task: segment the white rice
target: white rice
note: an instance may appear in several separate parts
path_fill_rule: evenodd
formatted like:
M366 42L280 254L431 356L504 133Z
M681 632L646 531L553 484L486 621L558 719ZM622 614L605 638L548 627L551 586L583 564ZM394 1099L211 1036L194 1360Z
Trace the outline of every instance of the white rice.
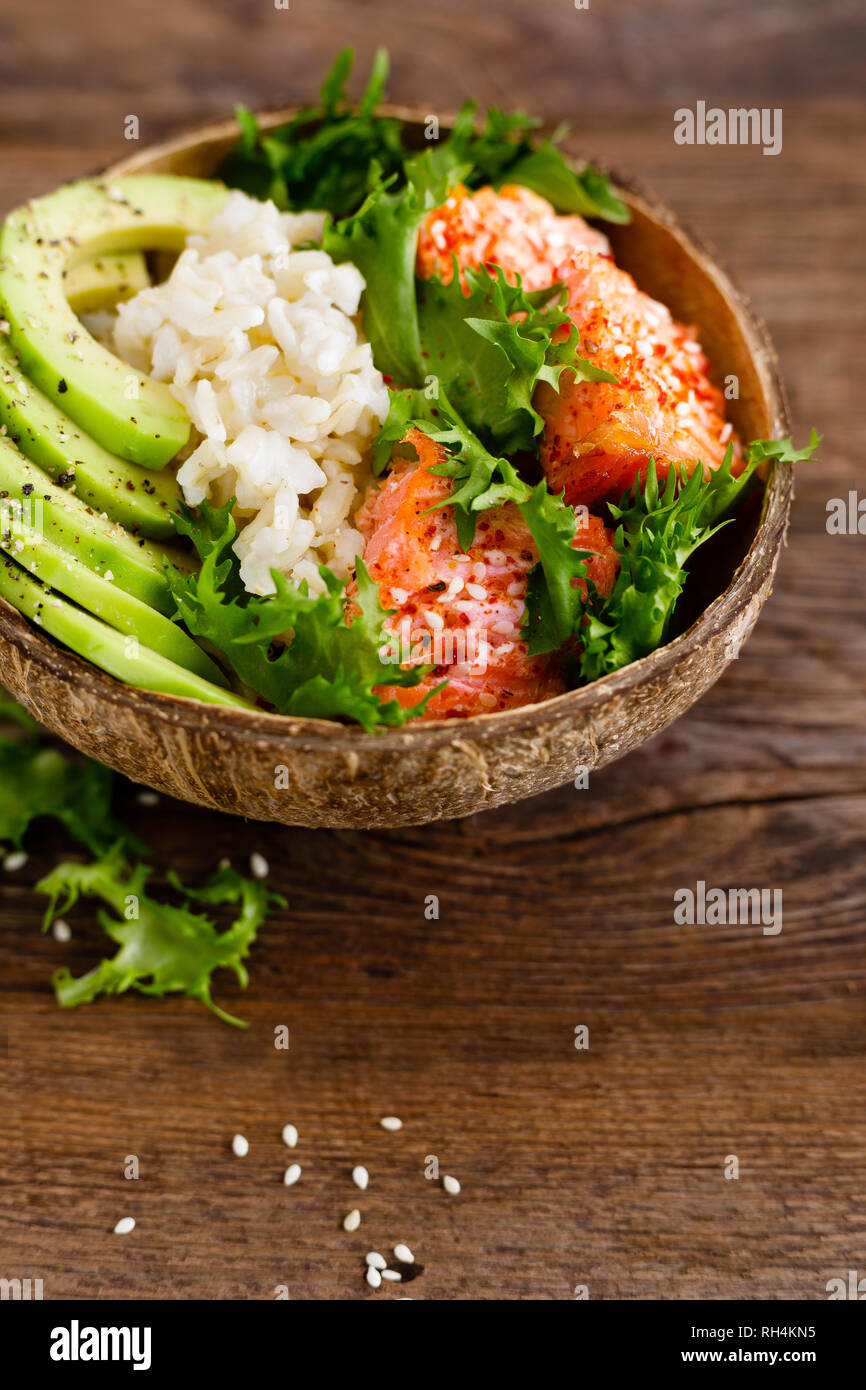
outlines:
M261 594L273 593L272 568L297 582L306 579L314 593L322 592L319 563L345 578L364 542L350 520L369 479L362 458L388 412L388 391L356 322L364 280L353 264L336 265L322 250L292 250L298 244L321 241L324 213L280 214L274 205L232 191L204 234L191 236L166 283L140 292L119 308L114 335L115 349L134 366L168 383L193 423L193 448L177 473L186 501L194 507L207 498L219 504L236 495L239 532L234 546L247 590Z

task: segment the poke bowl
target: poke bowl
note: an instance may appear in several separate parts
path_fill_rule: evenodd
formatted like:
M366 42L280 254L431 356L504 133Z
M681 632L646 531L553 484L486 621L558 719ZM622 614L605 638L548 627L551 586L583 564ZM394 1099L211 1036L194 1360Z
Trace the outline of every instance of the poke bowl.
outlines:
M760 486L744 497L731 521L703 545L660 646L608 670L602 663L589 681L566 681L564 663L545 668L543 698L521 702L434 707L449 675L436 663L424 686L431 706L423 717L376 728L342 718L273 711L245 685L229 688L230 703L206 702L192 695L139 687L80 656L44 622L51 599L27 612L7 587L0 605L0 681L38 720L81 751L162 793L225 812L290 825L369 828L409 825L466 815L543 792L618 759L670 725L703 695L738 654L771 590L793 496L793 470L785 450L764 450ZM715 259L654 196L640 190L629 177L615 176L611 191L628 209L629 219L603 223L614 264L681 323L691 325L710 364L714 392L734 381L724 407L731 431L741 440L779 441L790 431L786 403L769 337L750 306ZM104 171L99 182L115 198L142 174L208 181L238 146L239 124L227 119L127 155ZM391 489L423 463L416 420L410 413L394 436ZM429 117L424 109L382 104L380 115L400 125L407 148L423 152L429 142ZM454 469L434 474L434 488L412 514L426 519L443 510L435 489L456 485ZM258 138L283 129L298 116L298 107L286 107L257 115ZM525 483L503 472L495 485L526 489L500 497L537 495L536 472ZM583 599L605 588L597 573L576 570ZM629 507L621 495L606 516L608 538ZM634 476L633 500L656 470L645 462ZM592 630L603 647L610 625L600 608ZM202 670L219 664L219 652L202 642ZM458 556L475 542L463 534L450 550ZM591 651L586 615L576 637ZM568 160L581 169L580 152L566 144ZM408 693L389 686L386 696L405 702ZM413 560L421 542L411 535L406 542ZM544 497L561 495L561 473ZM545 377L555 394L561 370ZM569 670L582 647L570 642ZM445 582L428 586L437 600ZM442 139L455 121L441 120ZM454 278L464 270L453 257ZM596 555L592 545L576 555Z

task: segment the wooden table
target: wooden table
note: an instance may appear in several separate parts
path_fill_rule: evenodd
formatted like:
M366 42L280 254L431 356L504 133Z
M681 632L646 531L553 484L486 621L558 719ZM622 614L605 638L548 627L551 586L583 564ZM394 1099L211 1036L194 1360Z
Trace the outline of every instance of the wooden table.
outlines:
M864 1192L866 818L866 538L826 534L826 501L858 487L864 393L853 367L863 341L864 172L863 30L850 3L660 0L652 6L605 0L577 12L568 0L294 3L287 12L245 3L90 0L83 14L59 1L6 0L0 25L1 202L8 207L120 152L124 116L138 113L145 141L243 100L262 105L308 96L338 43L355 43L365 57L386 36L394 59L392 95L447 110L469 95L572 119L589 154L638 173L720 250L771 325L787 380L799 439L814 422L825 434L822 465L804 469L776 592L741 658L685 720L590 783L462 822L388 833L313 832L245 824L172 803L146 810L124 789L122 807L155 848L156 884L171 864L193 881L227 854L240 866L259 849L290 906L263 929L245 996L223 981L219 997L252 1021L246 1033L222 1026L192 1002L127 997L64 1014L53 1003L49 974L61 962L79 974L99 957L101 932L87 910L78 910L69 946L39 935L34 883L69 845L35 831L26 867L0 880L0 985L9 1059L4 1071L0 1275L43 1277L45 1296L269 1298L284 1284L294 1299L375 1297L362 1282L363 1252L408 1241L424 1270L408 1292L424 1299L569 1299L584 1284L591 1298L824 1298L827 1279L866 1268ZM677 147L672 139L674 109L697 102L783 108L784 151L775 159L754 148ZM712 885L781 888L784 929L676 927L672 895L700 878ZM302 1181L286 1190L280 1128L297 1124ZM464 1185L456 1199L424 1175L431 1154ZM364 1214L359 1232L344 1234L340 1220L356 1204ZM372 1173L364 1195L349 1180L356 1162ZM229 1152L236 1130L251 1141L246 1159ZM127 1213L139 1224L125 1239L111 1229ZM123 1178L126 1156L139 1157L140 1179ZM290 1028L290 1050L274 1049L277 1026ZM383 1114L403 1117L396 1135L378 1127ZM439 896L439 920L424 918L427 895ZM589 1028L588 1050L574 1047L578 1026ZM739 1179L724 1177L729 1155L739 1159Z

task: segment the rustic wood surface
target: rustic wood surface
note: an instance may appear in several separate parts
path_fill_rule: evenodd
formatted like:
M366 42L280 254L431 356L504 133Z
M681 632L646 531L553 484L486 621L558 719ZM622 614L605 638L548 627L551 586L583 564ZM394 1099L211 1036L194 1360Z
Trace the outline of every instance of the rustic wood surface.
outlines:
M338 43L391 45L394 97L445 109L469 95L571 119L600 160L636 172L720 250L774 333L799 435L813 422L825 433L822 465L801 470L789 541L773 595L748 646L715 688L671 730L591 782L459 823L373 834L257 827L169 802L147 810L124 787L120 805L154 847L157 884L170 864L192 881L220 859L263 851L290 906L263 929L245 995L226 980L218 995L253 1023L245 1034L221 1026L190 1001L125 998L62 1014L52 1001L50 972L63 962L79 974L98 959L101 933L87 909L75 909L71 944L39 936L34 882L71 846L44 830L31 834L28 864L0 881L0 1004L8 1046L2 1078L0 1277L42 1277L46 1297L269 1298L280 1284L295 1298L375 1297L360 1280L364 1251L408 1241L424 1270L407 1292L417 1298L570 1298L579 1283L595 1298L824 1298L827 1279L866 1268L864 1192L866 820L866 538L826 534L826 500L862 486L860 474L863 228L866 211L862 25L854 1L713 4L711 0L593 0L585 12L565 0L338 3L184 0L184 4L5 0L0 21L0 201L4 208L120 154L123 117L138 113L144 141L226 111L237 98L261 105L306 97ZM673 110L697 102L783 108L784 152L674 145ZM673 892L702 878L710 885L781 888L783 930L674 926ZM289 1191L279 1181L289 1156L278 1135L287 1120L299 1126L302 1181ZM423 1176L429 1154L464 1184L457 1199ZM348 1172L359 1161L373 1174L367 1194L353 1188ZM387 1135L376 1121L389 1112L403 1117L403 1131ZM347 1236L339 1221L358 1204L362 1228ZM230 1155L234 1131L251 1139L247 1159ZM126 1239L110 1233L126 1213L139 1223ZM272 1046L278 1024L292 1033L288 1053ZM140 1158L140 1180L122 1177L129 1154ZM575 1026L589 1027L589 1050L574 1049ZM427 895L439 896L439 920L424 919ZM724 1179L726 1156L739 1157L739 1180Z

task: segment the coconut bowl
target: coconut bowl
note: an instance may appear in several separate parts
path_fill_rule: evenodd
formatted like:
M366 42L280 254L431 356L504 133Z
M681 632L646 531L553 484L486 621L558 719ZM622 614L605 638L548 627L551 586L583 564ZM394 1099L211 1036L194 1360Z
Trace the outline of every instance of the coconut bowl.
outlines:
M663 648L609 677L541 704L459 720L433 722L372 735L334 722L212 706L127 687L55 643L0 598L0 680L36 719L83 752L164 794L253 819L316 827L394 827L462 816L540 793L574 778L578 769L597 769L630 752L671 724L702 696L739 652L770 592L794 491L790 465L774 465L759 503L708 545L686 591L679 630ZM729 403L732 421L743 438L780 437L789 432L786 402L766 328L717 262L657 199L618 175L614 184L634 214L629 226L608 228L618 263L681 320L696 326L718 382L733 374L738 380L739 398ZM119 160L106 173L166 172L210 176L238 136L234 120L206 126ZM405 120L420 145L424 119L422 111L392 106L389 113ZM262 114L265 129L289 120L295 107Z

